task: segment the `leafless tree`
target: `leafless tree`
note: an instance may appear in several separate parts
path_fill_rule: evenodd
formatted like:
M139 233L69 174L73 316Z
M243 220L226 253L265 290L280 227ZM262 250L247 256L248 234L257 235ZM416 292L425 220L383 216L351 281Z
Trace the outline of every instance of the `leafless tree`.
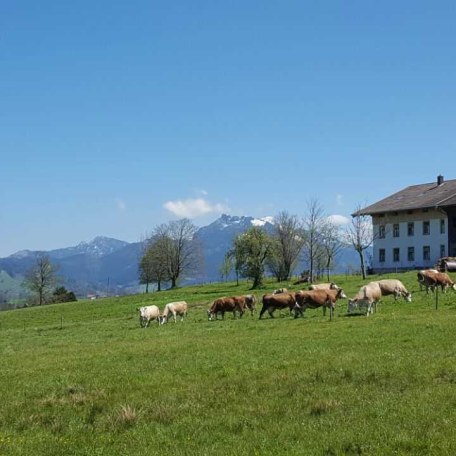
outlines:
M39 305L45 303L48 296L58 281L56 274L57 268L51 261L48 255L41 253L37 257L35 262L31 268L26 272L23 284L24 287L37 294Z
M344 244L340 227L333 222L328 217L322 227L322 238L321 244L324 252L325 266L328 282L330 279L330 270L333 268L335 259L340 252L344 246Z
M362 213L362 207L358 204L352 216L351 222L346 231L346 236L348 241L359 255L362 275L363 279L366 279L366 273L364 251L370 247L374 240L374 235L370 216Z
M304 233L305 233L303 253L304 253L304 260L308 263L310 276L310 280L313 281L316 268L321 265L324 252L322 245L322 228L325 222L324 211L318 200L312 199L307 201L307 213L303 221Z
M160 256L165 264L167 278L171 281L171 288L176 287L178 279L185 273L196 272L201 265L202 257L200 244L195 237L197 228L189 219L182 219L157 226L153 233L153 237L160 240Z
M305 240L302 223L299 220L297 216L288 214L286 211L281 211L274 219L274 230L272 236L272 255L267 264L269 269L277 279L279 283L281 281L289 280L303 247Z

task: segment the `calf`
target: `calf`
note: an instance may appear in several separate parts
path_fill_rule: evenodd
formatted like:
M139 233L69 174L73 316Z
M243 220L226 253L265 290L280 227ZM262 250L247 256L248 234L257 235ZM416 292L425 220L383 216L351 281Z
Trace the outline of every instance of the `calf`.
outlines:
M287 288L280 288L275 290L271 293L275 295L276 294L286 293L288 292Z
M277 309L283 309L288 308L291 314L296 302L295 299L295 294L288 292L289 293L271 294L267 294L263 296L262 300L263 306L260 313L259 318L261 319L264 313L267 311L272 319L274 317L273 312Z
M171 313L176 324L177 315L181 316L181 322L187 314L187 310L188 304L184 301L180 301L178 302L174 302L166 304L163 312L160 318L160 324L163 324L167 322Z
M362 286L358 292L353 299L349 300L347 312L351 312L357 308L363 307L367 307L366 315L368 316L376 310L376 306L382 295L382 292L380 286L377 282L371 282L366 285Z
M159 321L160 312L159 308L155 305L149 305L151 306L146 306L138 308L137 309L139 312L139 318L140 326L146 328L149 326L150 321L155 320Z

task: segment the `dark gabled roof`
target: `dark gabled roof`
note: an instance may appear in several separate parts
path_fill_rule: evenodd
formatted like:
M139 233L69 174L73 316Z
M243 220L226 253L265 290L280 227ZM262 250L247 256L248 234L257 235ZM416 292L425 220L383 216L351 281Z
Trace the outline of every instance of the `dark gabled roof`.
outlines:
M380 213L393 212L417 209L425 209L450 206L456 204L456 179L445 181L439 185L435 182L431 183L410 186L400 191L358 211L351 215L372 215Z

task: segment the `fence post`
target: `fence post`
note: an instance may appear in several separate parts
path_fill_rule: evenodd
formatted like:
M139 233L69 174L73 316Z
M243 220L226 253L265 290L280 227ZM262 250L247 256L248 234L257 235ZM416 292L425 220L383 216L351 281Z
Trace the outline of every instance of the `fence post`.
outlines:
M435 309L438 310L438 303L439 297L438 299L439 291L437 286L435 289L435 298L436 300L435 305Z

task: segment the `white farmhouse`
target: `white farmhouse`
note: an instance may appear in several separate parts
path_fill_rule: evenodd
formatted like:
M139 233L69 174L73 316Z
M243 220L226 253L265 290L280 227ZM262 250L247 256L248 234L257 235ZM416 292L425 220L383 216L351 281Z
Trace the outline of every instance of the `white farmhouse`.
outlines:
M443 176L439 175L436 182L410 186L394 194L359 211L359 214L372 216L374 234L373 255L373 268L375 272L383 272L419 268L426 268L433 267L439 258L446 256L456 256L456 179L445 181Z

